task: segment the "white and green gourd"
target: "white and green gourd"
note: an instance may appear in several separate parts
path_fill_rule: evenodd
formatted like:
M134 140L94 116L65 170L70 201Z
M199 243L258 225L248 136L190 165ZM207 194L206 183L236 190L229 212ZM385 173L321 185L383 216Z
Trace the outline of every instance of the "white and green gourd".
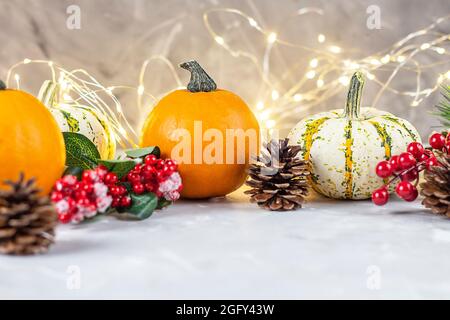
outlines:
M420 137L416 129L407 121L397 117L390 113L370 107L360 108L361 96L365 78L361 72L357 72L352 76L345 109L338 109L313 115L302 120L293 128L289 135L290 144L298 144L303 148L299 156L311 161L312 169L311 182L314 189L325 196L338 199L366 199L371 197L371 193L382 185L382 181L375 175L375 167L379 161L389 159L391 155L398 154L404 151L409 143L413 141L420 141Z
M116 147L115 137L110 125L106 117L93 109L73 102L69 104L60 103L60 87L58 83L48 80L43 83L38 96L42 103L47 106L57 122L62 132L74 132L82 134L92 141L97 148L100 154L102 159L113 159L115 155Z

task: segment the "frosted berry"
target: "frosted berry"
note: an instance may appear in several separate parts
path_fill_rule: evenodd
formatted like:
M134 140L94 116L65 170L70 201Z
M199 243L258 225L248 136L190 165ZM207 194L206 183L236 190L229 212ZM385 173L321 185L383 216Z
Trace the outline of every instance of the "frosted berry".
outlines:
M430 146L434 149L441 150L445 145L445 138L442 134L438 133L433 133L429 138L429 142Z
M391 164L387 161L382 161L378 163L376 167L376 172L377 176L382 177L380 178L385 178L389 177L392 173L392 168Z
M377 205L381 206L387 203L389 198L389 194L386 187L382 187L382 188L375 190L372 194L372 200L375 205Z

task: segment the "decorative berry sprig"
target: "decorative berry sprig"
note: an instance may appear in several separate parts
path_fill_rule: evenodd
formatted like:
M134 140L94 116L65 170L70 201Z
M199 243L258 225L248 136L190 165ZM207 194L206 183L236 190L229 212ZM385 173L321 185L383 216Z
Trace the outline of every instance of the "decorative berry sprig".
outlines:
M93 169L81 170L79 177L72 174L65 175L55 183L51 197L52 202L54 202L61 223L79 223L87 219L92 218L99 214L108 213L130 213L139 219L144 219L150 216L155 209L163 207L178 199L183 186L176 161L169 159L158 159L159 149L155 148L145 148L132 150L124 152L128 155L127 159L108 161L100 161L100 165ZM154 151L157 155L150 153Z
M390 159L379 162L376 167L376 173L380 178L389 179L386 184L372 193L372 199L373 203L380 206L386 204L389 199L389 186L397 182L395 190L396 194L405 201L414 201L418 196L417 186L420 172L433 166L439 166L440 164L432 150L443 152L450 154L450 140L447 132L441 133L433 133L429 138L430 148L425 149L421 143L417 142L412 142L407 146L407 150L399 155L393 155Z

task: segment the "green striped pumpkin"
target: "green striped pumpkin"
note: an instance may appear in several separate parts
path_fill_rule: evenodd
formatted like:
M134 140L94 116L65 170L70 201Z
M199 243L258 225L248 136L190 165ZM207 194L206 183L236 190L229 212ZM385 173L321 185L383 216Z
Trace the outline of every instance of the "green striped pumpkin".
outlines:
M89 108L76 104L67 105L58 103L59 85L51 81L46 81L42 86L39 95L39 99L47 106L57 122L62 132L73 132L82 134L92 141L97 148L102 159L113 159L115 155L116 145L115 138L107 119L102 115Z
M417 131L408 121L398 118L390 113L371 108L359 108L364 80L363 73L357 72L352 77L348 94L346 108L324 112L305 118L296 125L289 134L290 144L300 144L303 149L301 156L305 159L311 161L312 167L311 181L315 190L328 197L340 199L366 199L371 197L372 191L379 187L382 183L375 173L375 167L378 162L385 159L389 159L391 155L403 152L411 141L420 141L420 137Z

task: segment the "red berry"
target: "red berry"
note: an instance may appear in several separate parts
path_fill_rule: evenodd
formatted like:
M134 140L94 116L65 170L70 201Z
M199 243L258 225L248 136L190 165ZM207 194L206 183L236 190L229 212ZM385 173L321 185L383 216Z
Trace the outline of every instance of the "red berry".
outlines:
M429 138L429 142L430 146L434 149L440 150L444 147L445 143L445 138L442 134L438 133L433 133Z
M87 193L92 193L93 191L93 185L92 183L88 183L82 182L81 186L80 184L80 189L85 191Z
M156 178L158 182L162 182L166 180L167 178L163 172L162 171L158 171L156 174Z
M112 204L111 202L111 207L114 207L115 208L120 206L121 198L122 197L113 197Z
M426 163L426 167L429 171L430 169L430 168L434 166L438 166L439 164L438 160L434 157L430 157L430 158L426 160L425 165Z
M136 173L140 173L142 169L142 168L141 164L136 164L133 169L134 172Z
M448 139L447 138L445 145L446 148L448 153L450 152L450 140Z
M408 152L401 153L398 159L398 162L401 169L407 169L411 168L416 164L416 160L412 154Z
M110 194L114 196L119 196L121 194L121 190L120 186L112 185L114 186L110 186L109 189Z
M141 183L135 183L137 184L133 184L132 188L134 193L139 194L141 194L145 192L145 188L143 184Z
M165 160L159 159L157 160L156 161L156 168L158 169L162 169L162 166L163 168L165 162L163 161Z
M70 210L74 209L76 205L76 201L75 200L71 198L67 198L66 200L68 204L69 210Z
M397 155L395 155L390 158L389 162L391 166L391 170L394 172L398 171L402 168L400 168L398 160L399 160L399 156Z
M403 199L409 199L412 195L415 188L410 182L406 181L400 181L396 187L396 192L399 197Z
M81 206L86 207L90 206L91 204L90 200L87 198L78 198L77 201L77 205Z
M86 191L82 190L77 190L74 194L76 199L87 198L88 193Z
M375 205L377 205L381 206L387 203L389 198L389 194L386 187L382 187L382 188L375 190L372 194L372 200Z
M127 193L127 189L123 186L122 185L118 186L118 189L119 195L123 195Z
M151 155L147 155L144 159L144 163L149 165L153 165L156 163L157 157L155 155L149 154Z
M120 201L120 205L123 207L129 207L131 204L131 197L127 196L123 196L125 197L122 197Z
M167 166L166 164L162 167L161 171L163 175L167 177L168 176L170 176L173 172L170 167L171 166Z
M132 172L131 172L127 174L127 178L129 182L134 183L140 182L141 178L139 174Z
M53 193L52 191L51 197L51 201L53 202L57 202L63 199L64 195L60 192L54 191Z
M145 183L144 185L146 190L149 192L153 192L156 188L155 184L151 183Z
M392 173L392 168L391 164L387 161L382 161L378 163L376 167L376 172L377 176L382 177L380 178L385 178L389 177Z
M408 171L402 174L401 175L401 179L404 181L415 181L418 177L418 171L415 169Z
M420 159L421 155L423 154L425 150L422 144L418 142L411 142L407 147L407 152L411 153L416 159Z
M118 182L118 178L116 174L112 172L108 172L104 177L104 183L108 185L116 184Z
M406 201L411 202L415 200L418 196L418 192L417 187L416 189L413 185L413 190L412 190L410 195L407 197L403 199Z
M91 176L92 172L91 170L85 170L84 172L83 170L82 177L82 181L92 182Z
M72 215L73 214L60 214L58 217L59 221L64 224L69 223L71 221Z

